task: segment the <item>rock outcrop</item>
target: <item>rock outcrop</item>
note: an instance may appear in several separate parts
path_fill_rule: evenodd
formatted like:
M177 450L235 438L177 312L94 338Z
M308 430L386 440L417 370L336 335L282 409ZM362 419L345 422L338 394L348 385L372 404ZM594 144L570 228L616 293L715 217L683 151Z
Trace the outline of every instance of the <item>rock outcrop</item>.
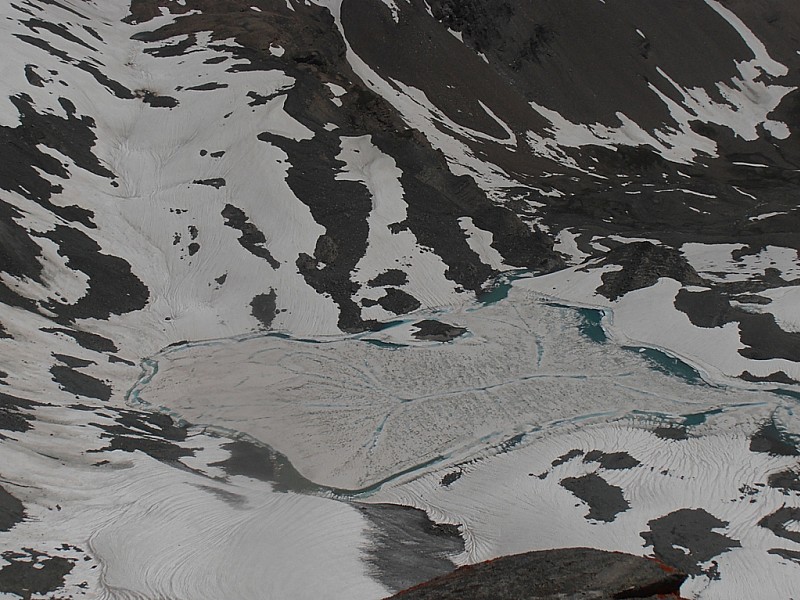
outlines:
M474 565L462 567L451 573L398 593L389 600L552 600L568 598L602 600L633 598L680 598L679 592L686 575L655 560L619 553L586 548L567 548L532 552L504 557Z

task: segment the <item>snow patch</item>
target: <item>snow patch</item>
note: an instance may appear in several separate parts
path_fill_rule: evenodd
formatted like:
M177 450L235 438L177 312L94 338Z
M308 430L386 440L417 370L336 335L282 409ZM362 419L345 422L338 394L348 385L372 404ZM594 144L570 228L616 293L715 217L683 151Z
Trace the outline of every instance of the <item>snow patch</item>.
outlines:
M471 217L463 217L459 219L459 223L467 238L467 242L470 247L480 258L483 263L496 270L502 270L507 267L504 262L502 257L498 251L492 247L493 235L491 232L483 230L475 226Z

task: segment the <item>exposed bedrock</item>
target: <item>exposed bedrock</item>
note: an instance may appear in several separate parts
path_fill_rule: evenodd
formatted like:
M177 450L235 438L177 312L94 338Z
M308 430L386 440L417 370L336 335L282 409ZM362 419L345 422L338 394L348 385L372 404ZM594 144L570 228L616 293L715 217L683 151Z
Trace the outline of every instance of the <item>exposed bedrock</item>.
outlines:
M6 564L0 568L0 592L26 599L32 598L32 594L42 597L56 598L56 595L44 596L63 587L65 576L71 572L74 566L74 561L58 556L52 556L26 547L22 552L6 551L2 553L2 557Z
M546 106L558 106L561 113L573 122L599 122L610 125L619 106L626 106L626 114L648 128L670 119L669 109L648 88L648 84L659 81L658 67L682 83L711 88L721 77L737 75L731 55L741 61L752 57L751 51L728 25L707 5L673 4L657 15L642 7L586 2L575 3L474 0L435 0L430 3L435 18L450 28L462 33L465 42L486 55L494 68L528 97ZM701 44L706 35L713 35L716 43L712 45ZM690 59L701 50L704 61Z
M800 438L788 432L783 428L778 426L774 420L762 423L760 428L750 436L750 450L753 452L766 453L775 456L796 456L800 455Z
M710 580L719 578L717 556L732 549L741 547L742 543L714 530L725 528L730 524L701 509L680 509L648 522L649 530L640 534L645 540L647 545L652 547L655 556L676 566L687 573L695 576L705 574Z
M33 412L36 406L41 406L41 403L30 400L17 397L0 391L0 440L5 438L3 431L10 432L24 432L32 429L32 423L35 419Z
M629 510L630 505L625 499L621 488L610 484L598 474L592 473L577 477L569 477L560 481L560 485L566 489L589 506L589 512L584 516L588 520L610 522L614 521L619 513Z
M651 286L662 277L672 278L685 284L696 285L702 284L703 280L680 253L673 248L658 246L650 242L635 242L614 249L605 254L604 263L622 266L621 270L606 273L602 276L603 284L596 291L613 301L631 291Z
M681 585L687 576L657 561L625 554L585 548L567 548L532 552L504 557L474 565L462 567L451 573L397 594L390 598L406 600L551 600L567 598L583 598L599 600L630 598L678 598Z
M413 325L417 330L412 334L415 338L426 341L449 342L466 333L468 329L431 319L427 319L417 322Z
M719 327L727 323L734 322L738 323L741 340L746 346L738 351L744 357L757 360L764 360L779 358L794 361L800 360L800 332L785 331L778 325L774 316L768 313L753 313L732 305L730 300L718 289L699 291L689 291L684 289L679 291L675 299L675 307L686 314L695 326L707 328ZM791 378L775 373L771 380L792 382Z
M22 521L25 517L24 504L0 485L0 532L4 532L8 531L18 523Z

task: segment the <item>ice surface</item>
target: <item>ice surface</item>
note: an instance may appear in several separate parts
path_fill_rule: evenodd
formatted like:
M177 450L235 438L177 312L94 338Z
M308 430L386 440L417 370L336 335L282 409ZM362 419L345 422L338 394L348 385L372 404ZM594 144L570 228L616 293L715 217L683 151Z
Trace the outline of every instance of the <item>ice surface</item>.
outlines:
M693 385L653 370L646 359L615 344L598 344L580 332L581 317L572 310L543 304L538 294L513 289L509 299L490 306L454 310L439 316L449 323L466 328L470 334L443 345L415 344L403 335L400 347L390 328L376 334L319 343L270 336L168 349L158 357L159 373L138 391L140 399L153 405L167 407L194 423L213 424L244 432L271 445L288 456L302 474L313 481L338 488L362 489L423 463L467 456L483 447L565 420L623 415L635 410L680 414L731 403L774 402L774 397L732 382L735 395L724 386ZM692 357L707 358L721 346L735 349L739 338L733 323L729 339L706 335L707 346L692 338ZM649 332L639 327L635 312L623 304L612 325L635 341ZM685 336L687 329L667 320L657 331L663 340L670 330ZM643 298L650 306L660 296L670 301L666 289ZM675 339L663 347L681 349ZM641 303L636 296L629 302L635 307Z
M429 315L468 330L468 334L445 344L414 340L409 320L375 333L326 341L260 336L175 347L155 357L159 368L156 376L136 389L141 400L171 409L197 423L211 423L253 435L285 453L304 476L345 493L357 493L371 501L400 503L424 509L436 521L460 524L467 548L459 561L470 563L510 553L555 547L588 546L649 556L654 551L643 536L657 520L682 509L701 510L725 524L707 535L724 535L732 544L708 559L698 557L697 572L683 589L688 598L724 598L762 591L780 598L791 587L796 567L770 550L795 548L757 523L797 499L764 484L770 474L795 466L796 458L753 451L749 438L766 421L786 416L783 426L797 427L790 416L795 400L734 379L698 359L692 363L708 379L684 379L652 362L651 355L626 345L648 332L638 325L643 305L670 315L645 343L665 347L680 357L682 338L695 335L687 344L691 359L704 358L718 368L739 342L736 331L696 332L656 303L662 298L668 304L676 284L668 280L628 295L615 305L606 327L612 338L591 336L586 315L552 302L535 291L542 278L516 280L503 301ZM592 505L574 496L562 481L592 474L620 493L626 508L602 520L590 517ZM589 460L589 453L626 453L633 467ZM690 558L703 556L702 541L677 539L674 546Z
M784 505L798 506L797 499L765 485L768 475L794 465L796 458L752 453L743 429L729 423L704 426L703 436L680 440L660 437L643 428L644 418L599 425L582 424L544 432L528 445L433 471L420 477L387 485L371 499L413 505L427 510L434 518L460 524L468 546L460 561L469 563L523 551L583 545L641 555L652 555L653 547L646 544L641 534L650 530L649 522L681 509L703 510L725 523L723 528L713 530L736 541L731 548L702 561L698 568L709 569L715 565L720 577L715 580L714 570L696 575L682 587L682 597L724 599L736 597L789 598L796 581L796 565L768 551L776 547L796 551L797 545L756 524ZM559 483L568 477L579 477L592 473L620 489L630 507L608 521L587 518L589 507ZM624 452L641 464L627 469L610 469L586 459L590 451ZM684 538L676 537L673 544L698 552L704 543L702 530ZM456 474L446 486L444 475Z
M88 582L91 598L124 598L140 600L165 597L215 600L221 598L382 598L390 592L371 578L361 557L361 548L366 542L367 521L355 508L333 500L272 491L271 484L240 475L224 479L208 477L202 470L177 469L140 453L114 452L94 455L80 450L103 446L96 431L84 423L87 412L52 410L40 411L36 431L20 442L0 444L5 477L14 480L13 492L24 502L29 518L3 537L5 549L16 543L75 559L75 566L66 581L68 591L83 596ZM223 440L197 434L192 441L194 446L217 447ZM66 539L77 545L66 552L62 547Z

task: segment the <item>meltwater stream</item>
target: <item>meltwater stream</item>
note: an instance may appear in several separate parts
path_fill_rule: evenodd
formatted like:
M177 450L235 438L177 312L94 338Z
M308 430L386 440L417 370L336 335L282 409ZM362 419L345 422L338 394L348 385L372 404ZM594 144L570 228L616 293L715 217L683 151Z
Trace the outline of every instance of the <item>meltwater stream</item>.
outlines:
M478 305L399 318L380 331L332 339L295 339L283 333L268 332L171 346L143 363L143 374L128 393L128 402L165 412L223 436L261 443L280 466L281 486L294 491L348 497L367 497L389 482L416 477L432 468L451 467L478 455L512 451L546 431L579 423L626 419L656 425L692 426L694 414L710 415L793 400L754 389L707 383L693 367L657 349L619 346L605 334L602 311L565 306L531 293L513 289L513 281L523 276L516 273L502 281ZM467 334L445 343L421 341L413 336L414 322L427 318L466 328Z

